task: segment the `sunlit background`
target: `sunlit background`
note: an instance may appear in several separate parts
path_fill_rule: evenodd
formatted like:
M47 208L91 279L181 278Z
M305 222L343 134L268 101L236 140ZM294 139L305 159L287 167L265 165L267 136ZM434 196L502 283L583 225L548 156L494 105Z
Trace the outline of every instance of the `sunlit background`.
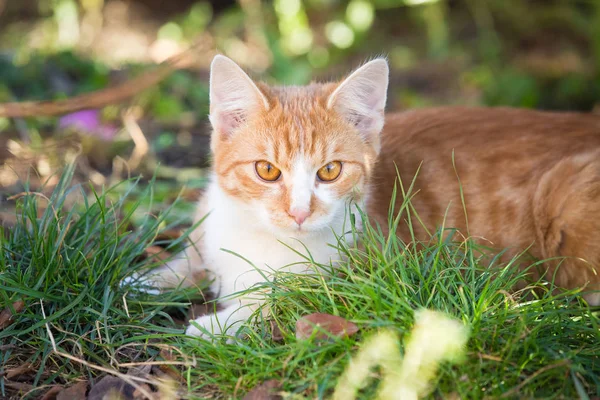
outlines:
M180 0L0 0L0 102L60 99L117 85L150 69L154 65L195 45L189 66L125 102L55 117L0 118L0 209L10 209L9 194L21 191L28 172L33 186L51 185L56 168L78 155L79 180L102 186L136 173L158 177L157 194L168 203L183 183L194 190L203 186L208 149L208 66L213 56L220 52L234 59L256 78L288 85L338 78L364 61L378 55L386 55L392 67L388 109L398 110L442 104L505 105L533 108L593 111L600 99L600 0L331 0L224 0L202 1Z

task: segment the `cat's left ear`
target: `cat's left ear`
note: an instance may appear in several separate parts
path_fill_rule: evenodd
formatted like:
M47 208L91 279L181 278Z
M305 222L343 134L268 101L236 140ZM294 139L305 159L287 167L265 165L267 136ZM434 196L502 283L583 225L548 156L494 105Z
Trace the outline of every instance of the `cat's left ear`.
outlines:
M366 140L374 146L378 153L380 149L379 135L384 125L384 111L387 95L389 68L386 59L380 58L367 63L352 73L349 77L344 80L330 96L327 103L328 108L335 110L357 129Z

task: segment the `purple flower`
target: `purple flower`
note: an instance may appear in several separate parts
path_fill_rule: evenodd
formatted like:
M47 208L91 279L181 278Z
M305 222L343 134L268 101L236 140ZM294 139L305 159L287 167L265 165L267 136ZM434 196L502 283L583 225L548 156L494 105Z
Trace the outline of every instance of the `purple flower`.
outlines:
M103 124L100 117L100 111L96 109L84 110L68 114L60 118L59 123L59 128L63 129L72 128L92 136L95 136L108 141L112 140L116 134L118 130L117 128L111 125Z

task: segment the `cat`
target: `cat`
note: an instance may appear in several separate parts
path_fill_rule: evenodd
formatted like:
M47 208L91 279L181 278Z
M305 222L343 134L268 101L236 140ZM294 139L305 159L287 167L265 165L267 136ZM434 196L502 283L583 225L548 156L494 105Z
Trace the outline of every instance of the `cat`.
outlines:
M351 245L353 238L350 215L359 215L356 207L364 208L369 183L380 147L380 132L383 126L388 82L388 65L384 59L375 59L359 68L341 83L315 84L304 87L270 87L261 83L254 83L240 67L228 58L218 55L212 61L210 79L210 120L213 130L210 144L213 161L209 184L198 206L196 217L203 220L190 236L192 244L180 257L154 273L153 284L163 287L194 284L194 275L205 268L214 279L209 291L217 295L223 308L215 313L197 318L187 329L187 334L209 338L213 334L224 333L233 338L244 322L250 318L262 301L254 295L230 296L269 279L275 269L298 273L315 273L315 267L306 260L307 248L315 264L330 265L339 261L340 255L335 246L341 236Z
M160 287L194 283L194 273L207 268L215 278L210 290L221 298L222 310L198 318L187 329L187 334L205 337L222 332L232 337L263 301L251 296L229 297L268 279L275 269L301 273L314 271L302 255L307 248L316 264L335 264L340 258L335 246L340 236L351 244L353 236L348 235L350 214L358 206L385 231L393 188L399 174L405 189L417 174L411 202L424 225L413 224L414 234L402 223L395 234L405 241L426 241L440 225L457 228L461 233L505 252L507 258L528 250L534 258L568 257L562 261L549 261L541 272L565 288L600 289L600 279L594 268L600 264L600 167L600 117L575 113L555 113L502 108L443 107L388 114L384 122L389 70L386 59L378 58L363 65L339 83L311 84L304 87L272 87L252 81L234 61L218 54L211 64L210 93L211 151L213 155L212 177L195 216L204 220L190 237L193 244L185 254L159 271ZM600 293L588 293L585 298L591 305L600 304Z

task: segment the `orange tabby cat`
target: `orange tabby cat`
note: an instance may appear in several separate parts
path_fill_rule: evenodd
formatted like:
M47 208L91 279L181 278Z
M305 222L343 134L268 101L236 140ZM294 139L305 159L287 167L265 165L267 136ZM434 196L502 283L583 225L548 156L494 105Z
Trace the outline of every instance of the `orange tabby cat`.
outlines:
M378 58L366 64L339 83L314 84L304 87L272 87L252 81L232 60L218 55L211 65L210 99L211 103L210 120L214 130L210 143L214 161L208 189L198 208L197 219L207 217L191 237L194 244L181 258L162 269L157 284L171 285L205 268L216 278L210 289L219 296L224 308L214 314L198 318L188 329L188 334L201 336L222 332L233 335L262 300L242 291L270 278L273 271L285 269L299 274L312 271L303 255L308 248L315 263L334 264L340 258L333 245L349 231L348 203L366 209L370 217L385 227L397 168L407 188L421 163L412 204L431 233L445 221L445 226L459 228L463 235L483 238L499 249L509 248L512 255L529 248L534 257L575 256L586 260L567 258L556 273L556 284L569 288L589 285L591 289L600 289L595 267L600 264L600 118L588 115L549 113L508 109L440 108L387 115L383 131L388 74L387 61ZM417 224L414 229L418 240L428 240L428 234ZM396 233L407 241L411 239L405 224ZM589 303L600 304L599 293L586 295ZM468 221L464 212L457 178L461 181ZM557 263L548 263L551 270Z

